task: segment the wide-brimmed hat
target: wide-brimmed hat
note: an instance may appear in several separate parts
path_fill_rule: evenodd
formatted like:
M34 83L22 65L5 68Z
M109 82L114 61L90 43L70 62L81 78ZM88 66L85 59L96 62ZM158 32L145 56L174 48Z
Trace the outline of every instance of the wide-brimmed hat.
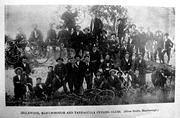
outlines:
M85 30L89 31L91 30L87 27L83 29L83 31L87 31Z
M20 70L22 72L23 72L23 68L21 67L17 67L17 69L16 67L14 71L17 75L17 71Z
M169 33L165 33L165 36L169 36Z
M77 27L81 28L81 26L80 25L76 25L76 29Z
M56 59L56 62L60 61L59 60L63 61L63 58L60 57Z

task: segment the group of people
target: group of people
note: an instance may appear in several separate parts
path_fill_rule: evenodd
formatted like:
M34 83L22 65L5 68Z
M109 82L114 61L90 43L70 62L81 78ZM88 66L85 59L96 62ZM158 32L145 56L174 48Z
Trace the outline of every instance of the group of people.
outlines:
M161 31L157 31L154 35L149 28L146 33L141 26L138 30L135 24L129 25L124 24L123 19L118 19L118 32L109 34L110 33L103 28L103 23L99 17L95 16L91 22L90 28L85 28L82 32L80 26L78 25L74 28L70 30L63 26L57 35L56 32L51 23L50 28L47 33L47 37L45 41L43 40L43 36L36 24L29 38L29 42L36 42L43 50L45 46L50 45L52 46L54 51L57 51L55 46L60 46L60 56L56 60L57 64L53 67L54 66L48 66L48 74L45 83L40 82L42 78L36 78L37 82L34 88L32 86L32 78L29 77L31 70L28 64L26 56L22 58L22 62L20 64L16 64L15 69L16 76L13 78L15 98L17 99L22 98L25 93L26 87L30 88L29 90L33 91L36 96L41 98L43 95L51 96L62 86L65 93L74 93L78 95L82 94L82 93L85 88L83 82L86 81L87 89L97 88L102 89L107 89L120 90L134 83L138 84L138 86L142 86L146 85L146 66L145 55L147 55L147 58L152 61L157 61L157 55L160 63L164 63L164 55L167 54L168 58L167 64L170 60L171 50L173 44L169 37L168 33L163 34ZM26 39L25 35L22 31L22 29L20 29L18 34L15 39L20 42ZM69 53L67 54L61 54L63 53ZM135 79L131 77L137 77Z

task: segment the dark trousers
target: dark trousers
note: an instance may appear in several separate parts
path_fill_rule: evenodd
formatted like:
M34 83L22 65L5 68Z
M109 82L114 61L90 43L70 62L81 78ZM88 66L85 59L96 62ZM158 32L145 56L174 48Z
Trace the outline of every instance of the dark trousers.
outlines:
M162 56L163 64L164 62L164 55L167 54L168 58L167 64L168 62L169 64L171 52L171 49L167 49L162 52L163 53Z
M87 89L92 89L92 82L93 74L92 73L90 74L86 74L85 76L85 80L87 84Z
M58 90L59 88L63 86L64 93L65 92L67 92L66 82L67 83L66 79L62 78L63 79L56 78L53 83L53 90L54 92Z
M73 77L67 77L67 80L69 88L71 93L73 92L73 85L74 87Z
M22 99L23 99L23 95L25 95L26 91L26 87L23 85L19 85L14 88L15 100Z
M74 86L75 90L73 91L77 94L80 94L83 82L84 77L83 76L79 76L75 79L77 80L74 80Z
M156 62L157 55L158 53L158 56L160 63L164 63L163 58L162 48L157 48L157 49L154 54L154 59Z

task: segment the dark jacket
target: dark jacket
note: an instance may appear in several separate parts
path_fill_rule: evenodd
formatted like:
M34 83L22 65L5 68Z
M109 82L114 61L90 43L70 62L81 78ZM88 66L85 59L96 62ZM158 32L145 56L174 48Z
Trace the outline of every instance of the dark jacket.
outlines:
M46 87L47 86L51 85L52 86L53 85L53 81L55 77L55 74L53 70L52 72L48 72L47 78L45 82Z
M67 44L72 42L70 42L71 36L71 34L66 30L62 30L58 32L58 37L57 35L58 42L63 43L64 43L65 48L66 47L70 44Z
M35 37L35 30L32 31L29 39L30 42L43 42L43 37L42 33L38 28L36 31L37 35Z
M131 68L132 64L132 60L130 58L127 62L125 59L126 58L123 58L120 63L120 67L123 72L125 71L129 71Z
M91 20L90 30L93 34L97 34L101 32L103 28L103 24L101 20L98 18L93 19L95 20ZM93 26L94 26L94 27L93 28Z
M173 46L173 42L169 39L168 38L166 42L165 40L165 49L168 50L172 48Z
M84 37L84 35L82 31L78 32L80 33L78 35L76 31L74 32L73 33L71 37L72 47L75 49L79 49L83 47Z
M20 62L19 62L13 66L15 67L13 68L22 67L23 71L27 73L25 74L30 74L32 70L31 69L30 64L28 63L23 64L21 60Z
M24 95L26 91L26 86L25 88L26 81L22 75L21 75L19 79L17 75L13 77L14 90L15 98L19 98L22 97L23 93Z
M56 31L52 29L49 29L47 33L47 34L46 42L50 43L48 42L55 43L56 43Z
M62 79L66 76L67 72L65 64L62 63L61 65L57 64L58 65L55 65L54 71L55 75L57 75L59 79Z
M139 74L145 74L146 72L146 63L144 59L143 58L140 64L139 59L136 59L134 64L133 69L134 71L137 70L139 71Z

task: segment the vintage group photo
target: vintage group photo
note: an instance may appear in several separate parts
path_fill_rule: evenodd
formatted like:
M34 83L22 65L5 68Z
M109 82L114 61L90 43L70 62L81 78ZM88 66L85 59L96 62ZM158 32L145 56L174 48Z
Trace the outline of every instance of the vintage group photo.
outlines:
M156 103L174 103L175 99L175 54L176 50L175 46L175 8L169 7L156 7L134 6L108 5L5 5L5 30L4 39L5 67L5 100L6 106L68 106L113 105L143 104Z

